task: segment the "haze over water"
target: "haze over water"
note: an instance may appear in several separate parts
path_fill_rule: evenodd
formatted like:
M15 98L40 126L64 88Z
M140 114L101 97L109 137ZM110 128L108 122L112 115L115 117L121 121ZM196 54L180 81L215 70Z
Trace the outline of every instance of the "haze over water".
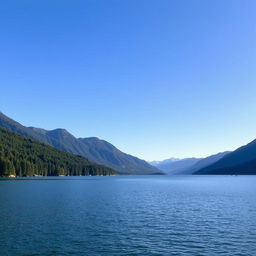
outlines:
M65 178L9 180L0 179L0 249L1 255L119 255L255 255L256 247L256 189L255 185L256 177L252 176L118 176L114 177L73 177Z

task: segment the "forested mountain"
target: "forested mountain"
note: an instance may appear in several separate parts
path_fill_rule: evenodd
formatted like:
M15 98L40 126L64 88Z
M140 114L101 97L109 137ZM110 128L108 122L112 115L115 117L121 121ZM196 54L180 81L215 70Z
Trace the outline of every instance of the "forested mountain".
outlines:
M11 131L16 133L27 137L47 144L57 148L64 151L83 156L87 158L91 161L99 164L107 166L114 169L119 173L128 174L153 174L162 173L158 169L152 166L145 161L133 156L127 154L122 152L115 147L111 144L106 141L95 138L76 138L70 133L63 129L57 129L50 131L38 128L30 127L26 127L13 120L6 116L2 113L0 113L0 126L6 128Z
M39 175L46 176L69 175L111 175L115 173L114 169L95 164L80 156L61 151L55 148L39 142L34 141L25 137L11 132L6 129L0 128L0 176L7 176L11 175L20 176L26 176Z
M195 174L256 174L256 140L255 140L250 143L246 145L241 147L234 151L226 155L218 161L213 164L199 170L199 171L195 172Z

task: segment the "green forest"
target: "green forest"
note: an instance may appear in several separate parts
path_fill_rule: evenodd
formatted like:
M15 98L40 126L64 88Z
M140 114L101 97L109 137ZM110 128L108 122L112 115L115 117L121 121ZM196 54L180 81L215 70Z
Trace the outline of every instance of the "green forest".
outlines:
M78 155L73 155L73 154L64 152L52 147L16 134L0 127L0 176L4 177L12 175L21 177L32 176L53 176L68 175L72 176L83 175L81 176L90 175L111 175L116 174L114 170L110 168L93 163L86 159Z

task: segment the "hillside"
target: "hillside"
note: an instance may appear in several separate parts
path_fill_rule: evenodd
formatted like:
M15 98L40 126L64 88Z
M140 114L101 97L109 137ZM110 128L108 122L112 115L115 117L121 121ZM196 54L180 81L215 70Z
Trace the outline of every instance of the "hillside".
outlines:
M11 175L20 176L27 176L38 175L47 176L70 175L110 175L115 173L114 170L100 165L95 164L80 156L64 152L50 146L32 140L20 135L11 132L0 127L0 176L7 176Z
M92 138L77 138L64 129L57 129L49 131L39 128L30 127L26 127L4 115L3 113L0 113L0 126L6 128L11 131L29 138L35 140L42 142L57 148L64 151L75 154L80 155L89 159L89 160L98 164L104 165L114 169L119 173L126 174L157 174L162 172L157 169L149 164L145 161L131 155L124 153L106 141L94 137Z
M236 150L228 154L213 164L201 169L194 173L197 174L256 174L256 139L248 144L239 148Z
M185 169L181 172L178 174L192 174L197 171L210 165L218 161L222 158L229 153L231 152L227 151L225 152L217 153L217 154L206 157L200 160L193 165Z

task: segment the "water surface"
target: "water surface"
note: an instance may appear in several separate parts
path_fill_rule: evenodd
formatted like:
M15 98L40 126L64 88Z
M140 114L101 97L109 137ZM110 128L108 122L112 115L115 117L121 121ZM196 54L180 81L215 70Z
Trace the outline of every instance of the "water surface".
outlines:
M0 180L0 255L88 255L92 256L125 255L232 255L256 255L256 176L117 176L115 177L100 177L36 178L17 180Z

